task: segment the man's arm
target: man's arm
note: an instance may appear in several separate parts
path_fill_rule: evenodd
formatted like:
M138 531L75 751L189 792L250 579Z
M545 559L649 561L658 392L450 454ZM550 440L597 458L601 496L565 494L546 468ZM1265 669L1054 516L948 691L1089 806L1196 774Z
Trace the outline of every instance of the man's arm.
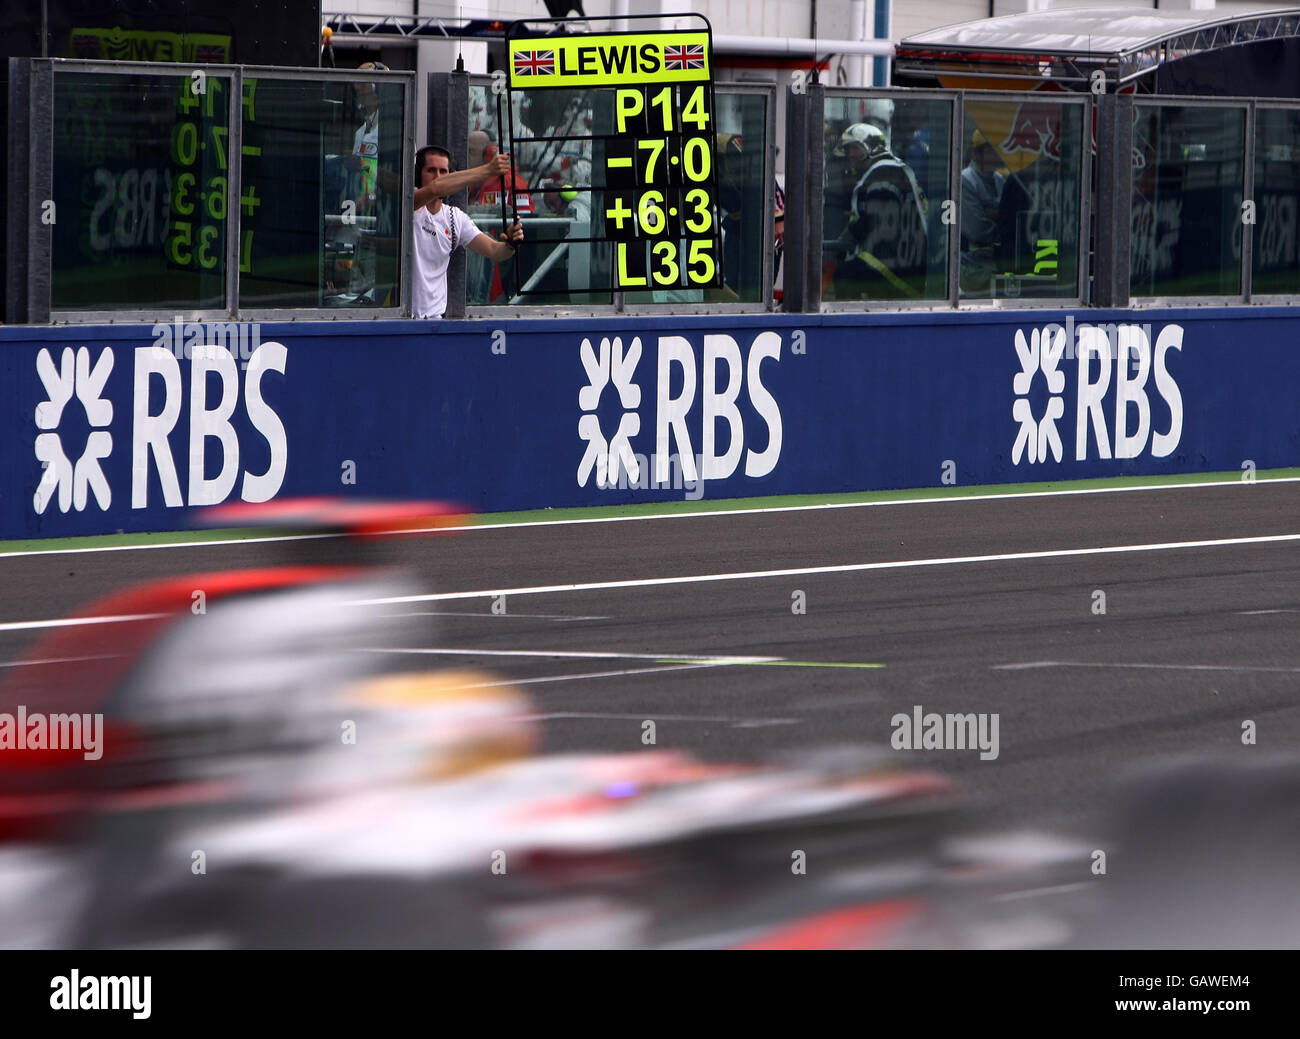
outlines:
M445 198L455 194L462 190L473 187L494 176L500 176L510 170L510 163L508 155L501 153L485 164L465 170L446 174L438 178L433 184L418 188L415 193L413 210L417 210L427 205L436 198Z
M523 229L521 224L517 221L511 225L506 233L499 235L499 240L495 240L486 233L481 233L467 244L467 248L497 263L504 262L515 255L517 244L523 241Z

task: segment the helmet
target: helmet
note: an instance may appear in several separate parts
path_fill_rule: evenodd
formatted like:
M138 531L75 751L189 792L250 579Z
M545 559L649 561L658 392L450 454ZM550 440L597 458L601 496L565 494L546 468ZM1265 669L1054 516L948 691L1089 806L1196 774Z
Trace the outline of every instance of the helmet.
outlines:
M890 99L876 98L865 100L862 104L862 118L864 122L878 127L883 131L888 139L895 107L894 101Z
M884 132L876 126L864 123L856 123L848 127L841 136L839 144L833 153L838 156L847 155L847 146L858 145L863 148L868 158L873 158L888 151L888 143Z

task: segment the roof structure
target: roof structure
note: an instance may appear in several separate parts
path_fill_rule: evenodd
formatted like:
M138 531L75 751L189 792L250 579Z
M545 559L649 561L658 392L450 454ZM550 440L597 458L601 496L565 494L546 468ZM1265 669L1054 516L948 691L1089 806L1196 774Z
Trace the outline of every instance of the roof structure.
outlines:
M1266 10L1228 15L1191 11L1137 10L1130 8L1095 8L1031 12L955 24L908 36L896 46L895 77L913 73L932 75L946 72L1002 78L1057 79L1066 82L1086 81L1095 69L1104 69L1109 83L1121 84L1139 79L1171 61L1239 45L1300 36L1300 8Z

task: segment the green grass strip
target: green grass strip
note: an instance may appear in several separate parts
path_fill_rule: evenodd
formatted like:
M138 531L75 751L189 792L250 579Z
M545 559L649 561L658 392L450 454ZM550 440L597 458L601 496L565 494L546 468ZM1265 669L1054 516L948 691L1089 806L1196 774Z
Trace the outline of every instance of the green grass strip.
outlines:
M1132 488L1193 484L1242 484L1242 474L1239 470L1213 473L1134 476L1072 481L1037 482L995 485L943 486L883 491L793 495L568 508L478 514L469 519L473 526L492 526L501 524L676 515L686 513L723 513L741 510L900 502L921 499L958 499L978 496L1026 494L1074 490ZM81 537L0 541L0 555L24 552L135 546L181 545L195 542L230 541L289 536L281 529L221 529L213 530L102 535ZM1261 470L1255 474L1257 482L1300 478L1300 468Z

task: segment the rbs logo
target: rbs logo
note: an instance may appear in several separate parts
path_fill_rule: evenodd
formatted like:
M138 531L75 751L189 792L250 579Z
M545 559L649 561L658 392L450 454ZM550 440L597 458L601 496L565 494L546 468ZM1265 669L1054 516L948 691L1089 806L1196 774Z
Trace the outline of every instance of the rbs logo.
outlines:
M1136 458L1146 449L1149 437L1152 457L1165 457L1172 453L1181 439L1183 412L1181 393L1168 368L1168 351L1183 349L1183 327L1171 324L1162 328L1153 346L1147 329L1136 325L1122 325L1113 331L1095 325L1079 329L1079 345L1076 432L1076 460L1086 460L1089 448L1089 425L1099 459L1112 458L1103 401L1114 376L1114 459ZM1169 412L1168 428L1160 432L1152 429L1152 409L1147 387L1154 371L1154 393L1165 402Z
M768 331L757 334L746 352L730 334L708 334L703 337L702 363L697 369L696 352L687 338L671 335L659 336L654 360L655 386L654 451L650 458L632 451L631 438L641 433L642 388L634 378L643 350L641 337L636 337L625 347L621 337L582 341L580 355L588 380L579 393L579 437L588 444L577 471L577 484L587 486L594 472L597 487L659 488L729 478L742 468L746 477L761 478L773 472L782 451L783 429L779 405L763 383L763 361L780 362L782 339L777 332ZM612 383L623 411L616 430L607 440L596 411L605 387ZM747 427L739 404L743 392L763 428ZM703 418L694 429L688 418L698 399ZM674 485L670 469L679 466Z
M230 419L239 403L239 370L235 358L225 347L196 351L190 362L188 461L188 493L184 500L168 437L179 420L182 397L181 362L170 352L147 346L135 349L132 446L132 509L148 507L148 476L151 463L157 470L166 507L209 505L223 502L232 493L239 478L240 443ZM287 441L282 421L262 397L262 380L267 371L286 372L287 348L278 342L264 342L254 350L248 362L244 388L244 404L249 422L270 446L270 461L265 473L243 472L239 496L246 502L266 502L279 491L287 466ZM206 448L209 437L220 442L222 467L212 476L206 470ZM220 388L214 401L209 399L210 374L217 375Z
M1152 341L1150 325L1084 325L1074 328L1072 318L1065 327L1050 325L1029 335L1017 330L1014 344L1022 368L1012 381L1017 398L1011 414L1020 427L1010 455L1012 463L1062 460L1064 448L1057 422L1065 417L1067 360L1075 361L1075 460L1136 458L1149 448L1152 458L1168 457L1177 447L1182 435L1183 407L1181 392L1169 369L1169 351L1182 351L1184 331L1180 325L1166 325ZM1028 395L1036 375L1042 372L1049 395L1041 418L1036 418Z
M168 350L142 346L134 350L131 419L131 508L148 508L150 474L156 470L166 507L215 504L224 501L237 489L244 502L265 502L275 495L282 485L287 465L287 443L283 422L263 398L262 383L267 371L285 372L288 350L280 343L266 341L249 354L242 396L248 422L269 446L269 463L263 473L244 471L240 482L240 443L231 419L240 401L239 364L228 349L221 345L196 351L189 361L189 404L187 486L184 495L169 437L178 425L184 398L181 360ZM108 346L93 355L90 347L64 348L57 362L49 349L40 350L36 367L46 396L35 408L35 454L44 470L33 499L34 512L42 514L54 503L60 512L83 511L92 499L101 511L110 510L114 494L108 478L115 449L120 453L121 432L111 430L116 408L108 389L118 355ZM79 454L75 450L76 435L64 421L75 396L91 429ZM219 442L220 466L215 472L208 472L209 439Z

